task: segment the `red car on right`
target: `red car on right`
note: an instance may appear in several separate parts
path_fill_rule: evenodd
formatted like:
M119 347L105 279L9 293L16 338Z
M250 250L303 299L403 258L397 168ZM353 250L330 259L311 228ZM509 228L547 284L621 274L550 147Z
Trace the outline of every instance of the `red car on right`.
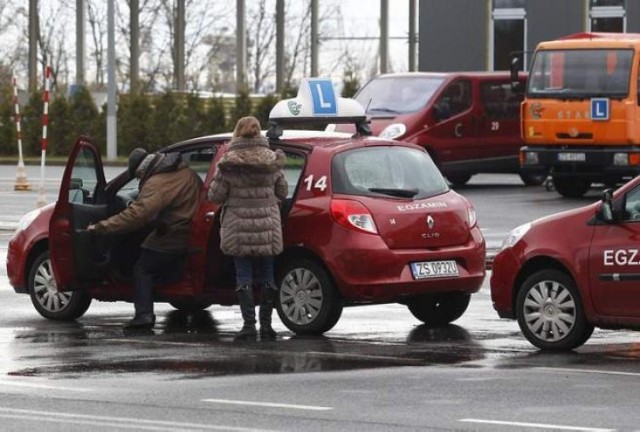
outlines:
M493 263L492 275L490 280L493 305L500 317L516 319L523 334L531 343L541 349L555 351L570 350L580 346L588 340L595 327L611 329L640 328L640 176L613 192L609 190L604 191L601 201L582 207L542 218L516 228L509 233Z

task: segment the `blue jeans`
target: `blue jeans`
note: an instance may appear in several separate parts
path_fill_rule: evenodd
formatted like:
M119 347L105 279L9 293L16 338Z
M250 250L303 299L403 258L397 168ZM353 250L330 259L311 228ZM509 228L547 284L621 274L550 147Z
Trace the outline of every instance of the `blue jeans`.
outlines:
M274 270L274 256L261 256L259 257L234 257L236 280L236 286L238 287L255 284L268 284L275 287Z

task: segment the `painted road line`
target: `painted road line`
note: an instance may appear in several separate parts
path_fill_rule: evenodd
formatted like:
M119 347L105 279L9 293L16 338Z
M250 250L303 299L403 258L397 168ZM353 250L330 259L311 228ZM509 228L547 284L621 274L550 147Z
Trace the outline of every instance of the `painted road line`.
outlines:
M610 371L606 371L586 369L559 368L551 367L537 367L534 369L556 372L560 372L564 373L569 372L585 374L595 374L610 375L631 376L640 377L640 373L628 372Z
M154 420L147 420L135 418L90 415L36 410L31 410L8 408L0 408L0 417L9 418L14 418L29 421L82 424L92 425L122 429L152 430L165 431L200 431L219 430L245 432L253 431L268 432L273 431L266 429L246 428L242 427L166 421Z
M589 432L612 432L617 429L597 428L571 426L567 426L551 424L516 422L492 420L478 419L459 419L460 422L490 424L508 426L537 428L542 429L567 430Z
M218 399L204 399L201 401L205 402L221 404L240 405L250 406L269 407L278 408L295 409L302 410L323 411L332 410L333 407L314 406L298 405L291 404L273 403L266 402L244 401L236 400Z
M89 392L93 391L93 389L77 387L72 387L54 386L50 385L31 382L21 382L9 380L0 380L0 387L5 386L28 388L40 389L53 390L70 391L77 392Z

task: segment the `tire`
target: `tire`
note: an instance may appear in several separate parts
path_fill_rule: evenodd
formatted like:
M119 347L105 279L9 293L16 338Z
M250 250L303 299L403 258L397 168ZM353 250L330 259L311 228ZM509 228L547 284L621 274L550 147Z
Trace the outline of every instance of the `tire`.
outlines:
M521 286L516 297L516 309L517 321L524 336L534 345L542 350L555 351L566 351L571 350L585 343L593 332L594 326L586 319L578 290L572 278L565 273L557 270L541 270L528 277Z
M428 326L437 327L446 325L461 317L468 307L471 295L467 293L455 292L444 293L420 296L409 299L407 303L408 308L415 318L421 321Z
M211 306L214 303L210 302L203 302L183 300L176 301L172 301L168 303L177 310L183 312L196 312L204 310Z
M56 288L56 282L53 275L49 253L50 252L46 251L37 256L29 270L28 281L28 290L32 303L39 314L48 319L60 321L72 321L80 317L86 312L90 305L92 298L82 291L58 292Z
M585 180L581 180L564 178L557 178L553 177L553 185L557 192L561 195L568 198L579 198L583 197L585 193L589 190L591 186L591 182Z
M320 335L334 327L341 315L343 308L343 300L338 292L332 279L324 267L315 261L307 259L295 259L285 263L278 279L279 292L276 302L276 306L279 317L285 326L297 334L312 335Z
M548 177L547 173L520 173L519 175L523 183L527 186L539 186L543 184Z
M468 183L472 176L471 174L464 173L461 173L457 174L451 174L446 176L447 180L455 187L462 187L466 185L466 183Z

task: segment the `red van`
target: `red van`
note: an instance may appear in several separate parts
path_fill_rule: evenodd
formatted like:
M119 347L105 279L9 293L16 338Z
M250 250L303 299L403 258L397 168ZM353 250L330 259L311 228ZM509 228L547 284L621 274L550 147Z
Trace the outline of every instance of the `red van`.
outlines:
M523 144L520 131L520 106L523 96L512 90L510 74L506 72L459 72L437 73L416 72L381 75L371 80L356 94L355 99L363 105L370 119L373 134L382 138L400 140L416 144L426 149L441 171L454 186L461 186L467 183L475 173L518 173L526 185L539 185L546 179L546 173L521 173L519 167L519 149ZM347 125L330 125L328 130L349 131L354 129ZM523 87L527 78L523 73L520 78Z

